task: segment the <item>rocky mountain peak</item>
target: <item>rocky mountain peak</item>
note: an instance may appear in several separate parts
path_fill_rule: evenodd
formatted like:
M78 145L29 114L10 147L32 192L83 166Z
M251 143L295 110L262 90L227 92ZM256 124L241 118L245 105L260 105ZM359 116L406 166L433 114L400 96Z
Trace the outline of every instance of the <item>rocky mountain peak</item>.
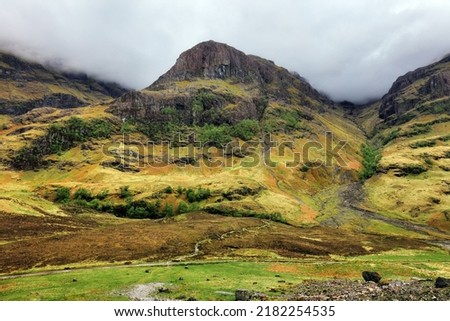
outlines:
M180 55L175 64L168 72L159 78L155 84L159 84L169 81L174 81L187 80L195 78L216 79L236 78L241 79L245 78L249 73L251 63L251 59L244 53L226 44L217 42L211 40L200 43Z

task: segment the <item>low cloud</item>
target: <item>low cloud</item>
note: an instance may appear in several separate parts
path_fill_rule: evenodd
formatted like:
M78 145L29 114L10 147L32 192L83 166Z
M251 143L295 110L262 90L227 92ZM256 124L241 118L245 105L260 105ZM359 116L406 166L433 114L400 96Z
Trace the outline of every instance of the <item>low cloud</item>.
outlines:
M0 50L9 51L45 63L56 64L65 68L84 72L103 79L116 81L131 88L144 88L172 66L180 53L199 42L211 39L229 44L247 53L259 55L302 75L314 86L336 100L348 100L359 102L381 96L398 76L408 71L435 61L450 52L448 33L450 29L450 2L443 0L416 1L412 0L344 1L320 0L239 1L197 0L186 1L142 0L62 0L58 1L0 0Z

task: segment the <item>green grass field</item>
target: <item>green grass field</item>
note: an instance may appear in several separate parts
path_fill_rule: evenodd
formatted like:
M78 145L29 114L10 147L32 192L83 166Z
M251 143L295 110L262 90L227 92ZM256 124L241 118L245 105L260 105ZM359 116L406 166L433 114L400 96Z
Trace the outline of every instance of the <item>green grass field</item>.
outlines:
M401 250L351 258L338 257L328 260L285 262L229 262L217 263L199 262L184 265L164 266L113 267L73 270L55 274L28 276L11 279L0 280L0 300L128 300L127 292L134 286L155 283L163 283L166 288L170 289L170 293L156 294L161 298L185 300L189 298L200 300L234 300L233 292L237 289L245 289L267 293L274 299L282 293L288 293L291 287L307 279L328 279L337 278L360 279L362 270L376 270L386 279L434 278L440 275L450 273L450 258L448 252L436 249L418 251L410 250Z

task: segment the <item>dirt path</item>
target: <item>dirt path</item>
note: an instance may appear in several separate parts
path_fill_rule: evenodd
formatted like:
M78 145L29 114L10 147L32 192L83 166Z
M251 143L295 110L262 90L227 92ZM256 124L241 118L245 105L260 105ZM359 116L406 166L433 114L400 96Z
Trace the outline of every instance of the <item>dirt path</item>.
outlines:
M187 255L177 257L172 260L165 262L147 263L127 265L118 265L104 266L81 268L60 270L56 270L39 272L0 276L0 280L19 278L23 277L38 276L69 273L75 271L82 271L98 269L108 269L126 267L155 267L174 266L185 265L208 264L228 263L234 260L218 260L203 262L193 261L189 261L189 259L193 259L201 254L201 247L202 245L215 240L222 240L228 237L241 233L251 233L268 227L273 223L270 221L264 221L264 224L253 227L247 227L237 230L228 231L220 235L216 238L208 238L200 240L195 244L193 252Z
M200 254L201 254L201 246L214 240L222 240L233 235L240 233L244 233L256 231L269 227L272 223L269 221L264 221L264 224L263 224L259 226L249 228L245 227L239 230L233 230L226 232L222 234L216 238L208 238L201 240L195 243L194 250L191 254L180 256L174 259L174 261L181 261L194 258Z

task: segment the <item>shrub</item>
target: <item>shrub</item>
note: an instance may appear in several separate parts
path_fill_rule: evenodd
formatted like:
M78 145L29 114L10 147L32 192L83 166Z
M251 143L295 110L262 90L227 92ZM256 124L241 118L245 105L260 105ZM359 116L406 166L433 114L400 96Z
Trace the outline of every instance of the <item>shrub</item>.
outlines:
M84 188L80 188L75 192L74 197L75 200L84 200L88 202L94 199L92 192Z
M400 136L400 130L398 129L396 129L392 131L385 137L381 137L382 146L383 145L387 145L390 141L394 140Z
M180 196L184 193L185 189L180 186L178 186L176 192L178 196Z
M422 141L418 141L414 143L410 144L410 147L414 149L420 148L423 147L430 147L435 146L436 142L436 140L426 140Z
M362 156L363 158L362 163L363 167L360 173L360 178L363 182L364 181L373 176L375 173L377 169L378 163L381 158L381 156L378 150L374 148L367 144L363 144L361 147Z
M304 163L300 168L300 171L304 173L308 172L308 171L311 167L311 163L309 162Z
M113 132L113 125L109 121L101 119L96 119L89 121L76 117L73 117L66 121L50 125L45 135L36 139L29 145L21 148L13 158L11 163L14 168L27 170L38 168L43 166L47 163L43 160L44 156L56 153L60 153L76 146L81 143L85 142L92 138L108 138Z
M192 113L194 126L196 124L204 124L210 122L214 122L219 116L214 107L218 107L222 104L223 100L222 98L209 91L204 90L200 90L194 98L192 102Z
M182 201L180 201L178 205L178 211L180 214L187 213L189 210L189 206L186 202Z
M167 186L167 187L163 189L163 193L170 194L174 193L173 192L173 188L171 186Z
M200 187L196 190L194 190L190 188L186 191L186 195L187 199L190 203L197 202L207 199L211 196L211 193L209 189L205 189Z
M160 120L156 120L150 123L148 122L137 122L136 126L137 130L153 140L158 141L162 140L164 138L172 138L179 129L177 122L173 121Z
M401 169L403 175L418 175L422 173L427 171L427 169L421 165L416 164L412 164L406 166Z
M56 202L61 203L66 203L70 201L70 189L66 187L57 187L56 192Z
M166 204L163 209L161 213L162 216L165 217L170 217L174 216L174 209L173 205L169 204Z
M212 205L214 206L209 206L205 208L208 213L236 217L254 217L262 219L265 219L286 224L287 222L282 216L281 214L276 212L272 213L263 213L252 211L246 210L242 210L231 208L225 207L221 205Z
M126 205L126 216L130 218L141 219L146 219L144 218L153 219L164 217L163 216L160 210L160 203L159 201L151 203L147 202L143 200L136 201L130 202Z
M432 129L431 124L427 124L414 124L411 128L410 130L406 131L402 136L411 137L427 133L431 132Z
M104 189L102 190L94 197L100 200L103 200L108 197L109 193L110 192L106 189Z
M428 157L425 157L424 159L425 163L429 166L432 166L433 165L433 161Z
M200 139L203 144L208 144L219 148L223 148L227 144L232 141L232 137L230 134L230 127L227 125L216 126L210 125L204 125L200 130Z
M260 130L260 128L259 124L256 120L246 119L245 119L233 126L232 131L233 136L237 137L245 141L251 140Z
M132 196L132 192L129 190L129 186L121 186L119 189L119 197L123 199L124 198L128 198Z
M264 134L273 133L277 127L277 125L276 121L272 120L266 120L263 124L262 131L263 129Z

